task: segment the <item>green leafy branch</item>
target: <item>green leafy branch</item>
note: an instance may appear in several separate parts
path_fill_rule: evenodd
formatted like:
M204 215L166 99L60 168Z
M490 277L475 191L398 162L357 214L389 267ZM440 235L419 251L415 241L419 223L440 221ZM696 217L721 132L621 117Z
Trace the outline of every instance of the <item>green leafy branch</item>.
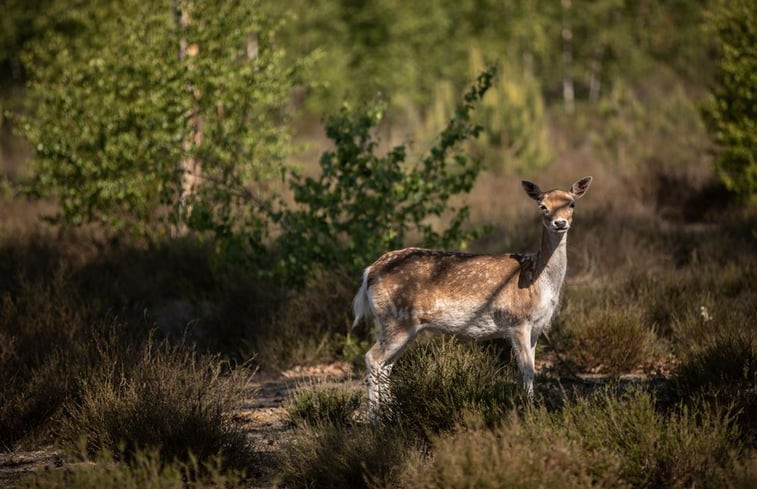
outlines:
M313 178L293 173L290 184L297 207L291 208L284 207L273 218L287 227L278 240L281 257L279 265L284 276L293 282L304 280L315 265L329 268L344 267L349 271L359 269L382 252L402 246L411 238L423 246L463 248L467 241L480 234L480 229L464 230L463 226L469 214L468 205L451 205L451 198L470 191L480 170L480 164L459 151L462 142L478 136L483 128L472 120L473 112L492 83L496 70L492 67L483 72L464 96L462 102L434 145L417 165L406 163L407 151L404 145L395 146L383 155L376 155L378 143L371 132L382 119L382 106L373 106L363 111L354 111L345 107L325 122L326 134L333 141L334 149L324 153L320 160L320 176ZM436 223L449 219L445 229L439 232Z

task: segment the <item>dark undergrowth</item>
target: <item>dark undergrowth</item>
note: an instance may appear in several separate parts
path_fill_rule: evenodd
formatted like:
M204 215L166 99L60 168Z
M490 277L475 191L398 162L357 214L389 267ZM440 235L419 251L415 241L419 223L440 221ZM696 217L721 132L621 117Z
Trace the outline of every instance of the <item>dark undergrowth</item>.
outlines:
M69 488L86 489L116 488L131 489L181 489L188 487L199 489L223 487L229 489L246 487L244 473L226 469L218 458L203 462L193 459L183 462L166 463L160 454L154 451L141 451L132 455L132 463L128 464L119 463L119 458L106 451L100 453L94 458L85 458L83 463L68 465L65 469L41 472L27 477L19 482L18 487L26 489L65 489Z
M533 404L525 400L508 374L493 378L500 355L495 348L437 339L414 349L399 361L393 376L395 400L386 411L383 422L375 426L353 421L358 414L352 401L316 386L297 395L291 411L296 417L308 403L313 410L320 406L324 413L349 412L353 415L300 417L295 435L280 453L280 483L286 487L406 487L410 488L519 487L750 487L757 479L754 443L739 403L691 392L676 400L662 399L668 391L639 383L604 387L589 393L573 392L559 404L549 403L539 395ZM746 385L738 380L730 395ZM545 385L537 384L537 391L544 391Z

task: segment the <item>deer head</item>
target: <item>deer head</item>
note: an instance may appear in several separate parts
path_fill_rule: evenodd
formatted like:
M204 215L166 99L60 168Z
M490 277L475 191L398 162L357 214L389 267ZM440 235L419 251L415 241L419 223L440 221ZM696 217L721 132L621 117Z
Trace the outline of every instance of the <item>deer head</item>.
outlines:
M566 233L571 227L575 202L586 193L592 181L592 177L584 177L573 184L569 192L557 189L544 192L540 189L538 185L527 180L522 180L522 185L528 196L538 202L539 208L543 216L543 223L549 232L560 234Z

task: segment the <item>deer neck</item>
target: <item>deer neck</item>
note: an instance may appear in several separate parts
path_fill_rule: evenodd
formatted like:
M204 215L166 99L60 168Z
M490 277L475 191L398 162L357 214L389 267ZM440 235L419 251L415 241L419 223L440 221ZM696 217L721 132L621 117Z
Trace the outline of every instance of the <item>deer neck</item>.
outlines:
M567 267L567 250L566 252L567 233L558 234L551 232L544 227L542 234L540 247L536 254L536 265L534 277L536 282L541 282L545 281L549 282L550 286L558 290L562 287Z

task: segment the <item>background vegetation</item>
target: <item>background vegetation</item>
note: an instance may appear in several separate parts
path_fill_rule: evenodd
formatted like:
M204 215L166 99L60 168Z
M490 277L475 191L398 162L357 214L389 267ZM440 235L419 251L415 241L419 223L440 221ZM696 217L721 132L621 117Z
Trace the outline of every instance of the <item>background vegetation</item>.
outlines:
M12 0L4 3L0 43L0 449L8 453L51 446L84 463L17 481L21 487L178 486L395 487L590 487L753 487L757 481L757 298L755 117L757 9L752 1L667 2L608 0L373 2L337 0L257 2ZM542 361L535 404L522 400L506 345L424 339L398 362L392 380L397 397L381 427L363 422L364 396L346 388L311 386L287 402L292 427L274 462L260 459L234 419L255 368L272 370L336 360L352 362L359 373L373 333L367 328L350 331L350 304L362 269L386 249L412 244L479 251L528 251L538 242L538 215L518 188L521 176L559 188L588 173L595 178L589 197L581 201L571 235L566 292L548 344L536 353ZM598 374L617 380L603 389L586 382Z

